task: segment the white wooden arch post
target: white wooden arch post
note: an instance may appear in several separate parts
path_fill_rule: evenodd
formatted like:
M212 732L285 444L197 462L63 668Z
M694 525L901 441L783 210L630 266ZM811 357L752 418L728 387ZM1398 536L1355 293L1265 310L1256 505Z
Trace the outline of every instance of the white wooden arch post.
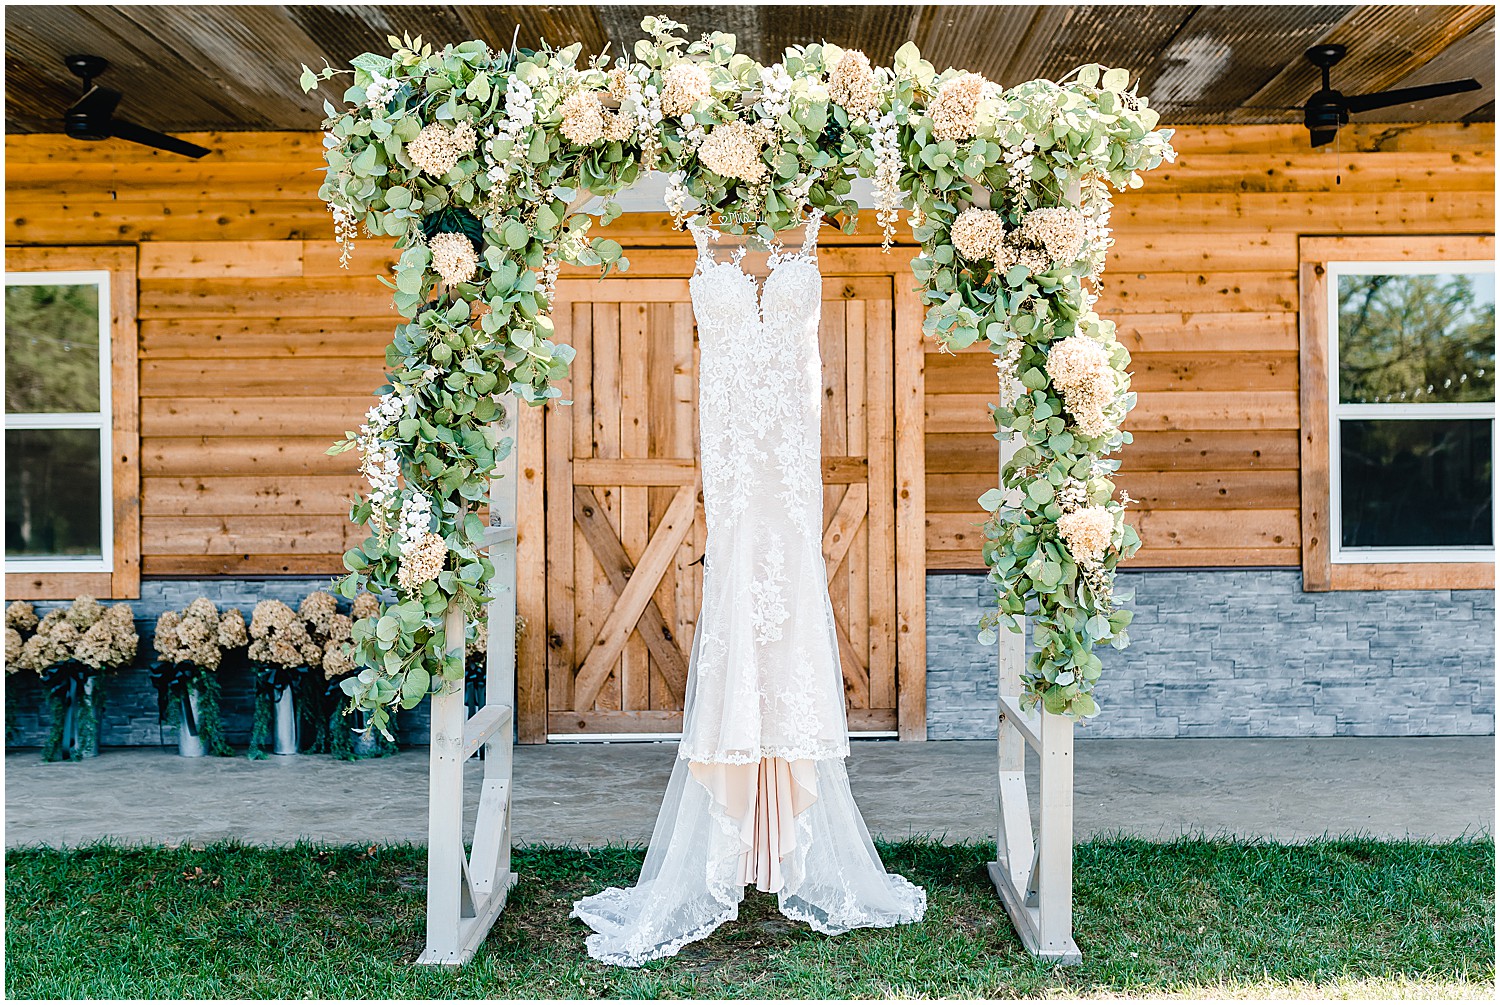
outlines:
M449 681L431 699L431 718L426 946L418 963L456 966L470 960L505 906L507 895L517 878L511 867L511 815L516 652L516 552L518 403L513 393L500 398L501 414L495 428L499 438L511 438L511 451L499 465L490 484L490 522L485 540L495 569L493 596L488 605L485 705L471 717L467 715L463 680ZM471 847L466 855L464 835L464 768L482 746L485 750L483 777ZM466 623L463 611L454 605L447 611L444 637L463 660Z
M1024 714L1020 708L1021 681L1026 662L1027 619L1021 618L1021 633L1001 631L998 646L998 773L999 811L996 843L997 859L988 866L990 877L1023 944L1034 956L1062 964L1082 963L1072 932L1073 800L1073 720L1039 708ZM1024 763L1029 746L1039 761L1039 803L1034 832ZM1016 438L1013 434L1000 440L999 463L1002 485L1005 466L1017 450ZM1072 205L1079 201L1080 186L1075 182L1067 192ZM1017 381L1012 395L1026 391ZM1019 492L1006 501L1019 504Z

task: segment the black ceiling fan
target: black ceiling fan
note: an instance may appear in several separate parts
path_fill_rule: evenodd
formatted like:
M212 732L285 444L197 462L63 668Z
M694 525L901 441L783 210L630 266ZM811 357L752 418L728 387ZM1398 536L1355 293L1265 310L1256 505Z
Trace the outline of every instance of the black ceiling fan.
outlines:
M1360 95L1346 95L1331 87L1330 70L1346 56L1346 46L1334 43L1315 45L1305 51L1306 58L1322 71L1322 86L1303 106L1304 122L1310 131L1312 148L1323 146L1334 140L1341 125L1348 123L1351 114L1481 89L1481 84L1473 78L1408 87Z
M210 153L209 149L115 117L114 111L122 97L121 93L98 85L93 81L109 67L108 62L99 56L72 55L63 58L68 69L83 80L85 94L65 112L64 132L75 139L94 141L116 138L133 142L193 158L200 158Z

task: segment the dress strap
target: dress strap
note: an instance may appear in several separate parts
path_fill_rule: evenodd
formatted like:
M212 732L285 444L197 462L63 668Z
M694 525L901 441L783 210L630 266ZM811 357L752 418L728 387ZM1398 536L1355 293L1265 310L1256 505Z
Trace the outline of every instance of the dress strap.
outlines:
M696 214L688 219L687 226L694 237L698 250L698 262L700 267L705 264L711 264L715 261L712 249L712 242L716 241L719 235L717 230L703 222L701 218Z

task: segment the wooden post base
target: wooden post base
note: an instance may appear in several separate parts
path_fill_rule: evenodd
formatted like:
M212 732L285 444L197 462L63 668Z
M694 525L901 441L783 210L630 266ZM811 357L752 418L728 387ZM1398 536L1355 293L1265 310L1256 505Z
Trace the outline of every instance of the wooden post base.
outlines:
M1062 965L1073 965L1082 963L1081 953L1070 934L1058 940L1043 940L1040 932L1038 907L1026 905L1024 894L1011 882L1008 864L1000 861L988 863L988 873L1017 933L1026 949L1034 956Z

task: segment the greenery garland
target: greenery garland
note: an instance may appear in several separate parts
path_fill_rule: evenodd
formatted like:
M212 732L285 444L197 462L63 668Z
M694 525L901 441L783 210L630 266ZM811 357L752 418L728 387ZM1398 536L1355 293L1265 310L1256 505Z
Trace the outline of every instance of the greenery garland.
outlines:
M155 659L149 663L150 678L158 693L159 722L174 729L189 728L188 696L190 692L197 696L197 713L191 724L200 738L206 753L211 756L229 757L235 754L225 735L222 722L222 689L215 671L189 663Z
M512 445L492 432L504 391L532 405L557 396L573 350L553 343L548 309L559 263L626 268L619 243L588 236L596 215L579 211L591 194L603 197L602 224L621 212L611 197L651 169L669 172L668 207L680 224L690 202L736 219L759 219L763 237L797 225L811 206L853 233L855 226L854 177L872 177L887 245L903 204L923 249L912 265L928 310L924 328L948 350L983 342L999 357L1002 398L994 410L998 438L1014 432L1022 446L982 505L992 512L983 553L998 600L980 635L1031 617L1037 647L1024 676L1025 702L1075 717L1093 714L1098 644L1125 645L1129 615L1111 592L1115 566L1139 545L1114 494L1112 453L1131 439L1118 425L1135 400L1128 390L1128 354L1092 308L1109 244L1110 188L1137 187L1140 174L1172 156L1169 136L1122 70L1086 65L1068 82L1033 81L1008 89L952 68L940 74L907 42L889 67L873 67L863 53L825 44L791 48L770 68L737 52L734 36L716 32L690 44L674 21L647 17L631 59L576 65L581 49L493 52L480 40L442 47L392 36L390 54L364 53L347 70L302 68L305 91L338 74L353 74L342 111L327 103L326 178L321 189L346 252L359 224L403 249L392 280L394 304L404 317L385 353L390 376L362 425L330 452L358 447L371 490L350 511L372 534L344 556L343 597L368 589L391 600L353 629L358 674L344 681L350 709L367 710L382 731L395 707L413 708L442 680L463 680L464 661L443 636L443 614L453 602L477 614L495 572L482 548L482 508L490 475Z

